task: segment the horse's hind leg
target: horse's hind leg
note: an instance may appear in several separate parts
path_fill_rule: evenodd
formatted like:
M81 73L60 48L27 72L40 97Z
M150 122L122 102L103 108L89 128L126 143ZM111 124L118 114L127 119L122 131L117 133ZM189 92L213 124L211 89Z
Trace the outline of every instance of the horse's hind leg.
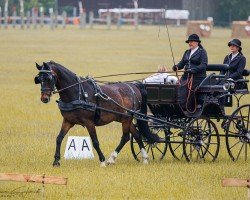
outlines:
M99 159L101 163L101 167L105 167L105 158L100 148L99 143L96 132L95 125L93 124L89 124L87 125L86 126L86 127L88 131L92 141L93 145L93 146L95 149L99 157Z
M62 124L62 125L59 135L57 136L56 143L56 150L54 158L53 166L60 166L60 161L59 163L60 158L60 154L61 144L63 140L63 139L70 129L71 128L74 126L68 122L64 120Z
M119 145L117 147L114 152L112 152L110 157L107 161L107 164L114 164L118 154L122 149L126 143L130 140L130 126L131 122L126 122L122 123L123 134L120 141Z
M130 128L130 132L134 135L133 136L138 144L141 151L142 159L143 164L148 164L148 157L147 152L142 141L142 139L135 126L132 122L131 124Z

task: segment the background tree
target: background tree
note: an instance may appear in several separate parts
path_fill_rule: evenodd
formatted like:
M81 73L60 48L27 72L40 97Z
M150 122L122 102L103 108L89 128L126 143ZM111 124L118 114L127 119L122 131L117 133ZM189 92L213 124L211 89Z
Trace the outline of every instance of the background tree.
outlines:
M250 0L217 0L217 5L216 14L215 23L221 25L228 25L232 22L230 21L239 20L247 20L248 16L250 16Z

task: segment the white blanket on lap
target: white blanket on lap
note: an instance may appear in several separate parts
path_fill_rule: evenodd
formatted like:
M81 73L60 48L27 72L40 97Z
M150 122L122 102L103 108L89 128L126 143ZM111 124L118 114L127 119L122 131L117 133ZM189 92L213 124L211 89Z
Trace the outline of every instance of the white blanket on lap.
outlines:
M158 73L154 74L150 76L145 79L144 79L143 83L150 83L148 84L153 83L151 84L156 83L162 83L162 84L166 83L173 84L177 84L178 79L177 78L176 76L166 73Z

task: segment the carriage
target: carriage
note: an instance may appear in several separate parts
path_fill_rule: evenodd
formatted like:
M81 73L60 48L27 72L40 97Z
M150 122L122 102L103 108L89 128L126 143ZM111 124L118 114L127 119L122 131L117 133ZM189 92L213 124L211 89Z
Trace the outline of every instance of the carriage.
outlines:
M168 148L174 158L180 160L185 159L188 161L215 161L218 156L221 144L221 139L225 137L226 148L230 157L234 161L241 159L247 160L250 147L250 104L241 105L242 96L249 94L247 77L250 73L247 69L243 73L244 78L236 81L230 80L226 80L224 75L217 73L222 70L224 71L228 70L228 65L208 65L207 70L211 72L198 87L196 93L202 106L191 113L182 110L177 101L177 93L178 85L164 84L144 84L147 91L147 104L150 112L146 118L151 132L158 135L161 139L156 143L150 143L143 137L144 144L148 153L152 159L163 159L166 153ZM130 143L133 156L136 160L140 160L140 150L137 145L135 139L131 137ZM229 114L228 108L232 110L233 105L233 101L236 101L236 108L233 112Z
M221 138L225 138L225 145L229 155L232 160L247 159L250 147L250 133L249 129L250 119L250 104L241 105L242 97L249 94L247 77L250 73L247 69L243 73L243 78L236 81L228 79L224 75L217 72L230 70L227 65L208 65L207 71L212 71L200 84L195 90L196 99L199 104L192 112L185 111L180 107L177 96L178 84L160 84L125 82L112 83L106 84L102 87L98 85L94 79L90 77L80 78L74 73L57 63L51 61L42 65L35 65L40 72L35 78L35 84L41 84L41 99L43 103L48 103L52 94L59 93L58 105L64 118L61 130L57 138L56 149L53 166L59 166L61 144L64 137L67 133L75 124L79 124L87 128L92 140L93 145L97 152L102 166L105 166L105 158L100 149L98 140L96 134L95 125L101 126L117 120L122 123L125 128L119 144L116 149L111 155L107 162L112 164L120 151L129 139L129 134L131 133L130 143L133 156L137 160L142 159L143 163L148 163L148 154L154 159L163 159L166 153L168 148L174 158L181 160L194 161L215 161L218 156L220 150ZM130 100L124 101L126 104L117 103L121 95L125 98L130 96ZM137 96L133 88L138 89L137 93L142 96L137 105L135 103ZM227 110L229 107L232 111L233 101L236 101L237 108L232 112ZM113 95L106 94L103 89L112 93ZM98 124L99 119L103 119L102 123ZM100 112L107 113L100 116ZM151 112L146 113L147 109ZM115 76L110 75L102 77Z

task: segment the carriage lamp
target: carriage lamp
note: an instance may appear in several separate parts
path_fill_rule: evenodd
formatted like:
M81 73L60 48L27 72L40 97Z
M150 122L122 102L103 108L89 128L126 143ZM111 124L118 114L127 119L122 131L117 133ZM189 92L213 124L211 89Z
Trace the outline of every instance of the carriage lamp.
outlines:
M233 79L227 79L225 83L223 85L223 89L226 91L230 91L234 90L235 86L235 83Z

